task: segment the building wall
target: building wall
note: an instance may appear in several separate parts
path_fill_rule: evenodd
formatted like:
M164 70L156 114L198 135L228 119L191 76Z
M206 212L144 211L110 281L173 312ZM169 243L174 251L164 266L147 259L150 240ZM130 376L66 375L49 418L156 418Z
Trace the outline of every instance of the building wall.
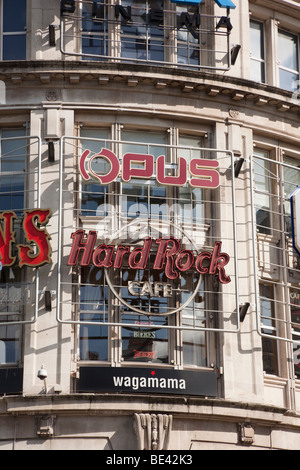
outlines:
M39 268L38 321L23 326L22 360L17 364L0 365L0 369L23 368L22 389L19 394L4 393L0 398L0 443L2 450L33 449L49 450L74 449L136 450L140 448L180 450L221 449L299 449L299 383L293 364L291 318L287 312L284 334L279 331L280 340L270 339L277 349L279 370L271 375L264 370L263 343L266 336L260 334L261 313L257 305L256 288L259 279L276 289L276 309L289 312L287 289L297 288L299 274L290 241L287 249L280 229L272 235L253 232L253 214L251 210L252 179L250 166L255 148L263 148L272 153L273 162L282 163L283 154L299 160L299 101L292 90L281 89L276 65L277 24L298 36L299 2L281 0L241 2L229 13L232 25L231 42L242 46L236 62L228 71L197 70L165 65L88 60L73 54L79 47L74 31L79 25L71 21L66 30L70 35L62 47L69 55L61 53L61 35L60 2L56 0L45 6L41 0L27 0L27 60L0 61L0 78L5 84L5 99L0 108L0 129L25 126L29 136L40 136L41 145L40 208L51 208L52 216L46 228L51 237L52 262ZM113 140L119 141L122 128L163 130L201 136L206 148L232 152L233 161L245 158L239 177L232 178L230 153L220 164L221 184L217 194L221 205L216 206L217 229L224 251L232 255L229 270L233 282L222 287L217 331L208 333L216 362L205 368L217 374L217 397L128 392L121 393L105 392L80 393L77 386L81 367L133 367L121 359L120 339L111 339L111 359L105 362L79 361L79 328L74 301L79 283L73 282L75 274L67 263L71 245L70 235L79 228L77 212L78 156L71 146L84 128L101 128L111 126ZM251 19L265 21L266 83L259 83L251 78L249 11ZM30 184L35 190L29 194L29 209L36 208L38 201L37 149L36 144L30 154ZM235 294L238 289L238 305L250 304L246 317L239 325ZM175 350L175 366L154 366L161 370L182 370L181 351ZM220 15L220 8L212 1L203 7L206 13ZM47 392L37 374L42 365L47 369ZM55 25L55 46L49 46L49 25ZM45 309L45 291L51 291L51 312ZM54 163L48 160L49 142L54 142ZM27 280L35 285L36 273L27 269ZM26 306L26 318L32 318L33 303ZM63 203L61 211L59 196L61 170ZM61 297L58 305L58 274L61 280ZM286 252L291 262L286 266L283 256ZM139 363L138 367L146 369L154 365ZM254 259L253 234L258 253ZM232 206L235 208L236 222L233 226ZM93 221L87 221L85 227L91 229ZM113 331L120 335L120 327L116 326ZM236 257L234 253L235 234L236 229ZM271 184L280 186L280 179Z

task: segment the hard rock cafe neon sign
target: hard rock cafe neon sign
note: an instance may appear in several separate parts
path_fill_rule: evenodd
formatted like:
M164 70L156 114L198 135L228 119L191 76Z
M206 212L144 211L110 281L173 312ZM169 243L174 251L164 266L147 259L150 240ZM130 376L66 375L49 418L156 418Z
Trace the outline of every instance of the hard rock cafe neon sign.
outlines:
M89 232L85 241L83 240L86 235L85 230L79 230L71 235L73 243L68 261L68 266L74 266L78 264L82 266L87 266L92 265L99 268L113 268L118 270L122 268L125 255L128 256L128 265L131 270L145 270L148 265L151 247L157 244L157 249L154 261L151 268L154 270L163 271L166 277L171 280L177 279L180 274L194 268L200 274L217 275L220 282L227 285L231 280L225 271L225 266L229 263L230 259L229 254L221 252L221 242L215 242L212 252L204 251L195 256L191 250L181 249L181 244L179 240L173 237L156 239L155 242L150 236L145 239L142 247L133 248L132 252L130 246L118 246L101 244L94 249L97 238L97 231L91 231ZM80 262L78 263L79 254L81 254Z

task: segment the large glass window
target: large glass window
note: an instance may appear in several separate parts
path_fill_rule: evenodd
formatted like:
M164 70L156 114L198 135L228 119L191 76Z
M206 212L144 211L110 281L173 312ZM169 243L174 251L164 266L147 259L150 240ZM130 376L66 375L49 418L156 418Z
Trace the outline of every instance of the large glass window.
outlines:
M264 34L264 27L263 23L256 21L250 20L250 41L251 75L251 79L255 81L265 83L265 57Z
M278 48L279 70L279 83L280 87L291 91L295 91L298 87L299 83L298 82L299 78L298 35L291 34L285 31L279 30L278 35Z
M0 259L0 365L20 362L21 358L21 349L22 327L15 322L22 321L26 306L32 299L31 285L25 282L25 271L17 266L3 267ZM14 227L16 242L23 243L23 235L21 229L21 225L23 212L26 207L26 195L25 188L27 169L26 161L27 149L27 142L24 138L26 133L25 129L2 129L1 134L0 175L0 212L12 211L16 214L17 218L14 222Z
M164 58L164 21L163 0L123 0L122 6L131 9L131 18L129 23L126 18L122 18L121 25L121 56L125 58L134 59L156 61L163 62Z
M80 228L97 230L97 245L113 247L113 260L118 249L121 259L117 268L107 270L94 266L84 266L78 275L80 285L78 302L80 323L79 345L81 361L109 361L113 353L114 360L133 363L176 364L207 367L209 363L209 333L200 330L209 328L210 324L206 292L209 288L209 283L191 269L181 272L178 279L170 281L163 270L153 269L158 249L157 239L167 238L172 245L172 237L181 241L183 249L194 250L195 256L205 243L207 225L204 199L207 190L210 195L210 190L192 187L187 183L181 187L174 184L159 184L157 180L157 158L164 156L165 177L177 178L181 170L178 164L179 158L185 159L187 170L192 159L208 158L201 148L203 142L201 137L180 134L175 138L179 145L170 145L171 133L166 130L152 131L120 127L120 141L109 141L109 129L81 129L81 151L89 149L91 157L103 148L111 149L118 157L121 169L124 155L153 156L153 175L146 178L132 177L128 182L121 178L121 173L109 186L103 186L95 180L81 181L81 195ZM153 241L145 266L134 268L129 260L130 254L135 249L142 249L149 237ZM109 172L104 158L95 158L91 164L96 174ZM131 168L145 171L144 162L137 157L131 161ZM110 230L106 233L101 225L104 219L109 220ZM105 325L109 322L122 324L117 328ZM107 253L103 251L98 260L103 260ZM186 328L176 332L175 327ZM190 260L183 258L183 264ZM139 260L138 255L133 264ZM194 292L192 300L188 302Z
M201 47L200 36L201 34L199 28L200 24L199 5L187 6L176 6L177 15L177 64L199 65L201 57Z
M98 0L96 1L82 4L82 31L83 29L82 38L82 51L83 55L87 54L89 56L95 56L99 59L100 56L106 56L109 54L108 49L108 31L107 10L107 4L102 0ZM93 57L88 57L89 61Z
M1 10L2 41L1 56L2 60L26 60L26 0L1 0L0 4Z

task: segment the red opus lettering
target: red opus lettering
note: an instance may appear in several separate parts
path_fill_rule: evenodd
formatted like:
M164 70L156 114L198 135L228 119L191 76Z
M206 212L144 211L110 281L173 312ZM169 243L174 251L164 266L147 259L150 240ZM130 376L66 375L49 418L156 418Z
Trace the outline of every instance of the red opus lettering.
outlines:
M74 266L78 264L81 266L86 266L92 264L97 267L120 269L125 265L124 258L127 254L128 264L129 268L135 270L145 270L148 264L151 248L154 242L157 246L155 257L152 270L163 270L167 278L173 280L178 278L180 272L185 272L190 269L194 268L199 274L217 275L220 282L224 284L231 282L231 278L226 273L225 268L230 261L230 257L227 253L221 252L222 242L215 242L212 252L200 252L196 257L191 250L181 249L181 245L179 240L173 237L156 239L155 241L150 237L145 238L143 245L132 250L129 246L115 246L102 244L95 248L97 236L96 232L90 231L87 235L84 230L79 230L71 235L73 242L68 261L68 266ZM80 262L78 256L81 255Z
M110 150L104 148L97 154L91 154L91 150L85 150L82 155L79 162L79 169L83 179L87 181L92 178L96 180L102 185L107 185L115 181L120 176L124 182L129 182L132 178L149 179L156 175L157 182L162 185L180 187L184 186L188 183L192 188L206 188L215 189L220 185L219 171L218 173L219 162L216 160L193 158L189 163L183 157L179 157L177 168L177 175L166 175L166 169L167 165L165 156L159 156L155 164L153 155L129 153L127 153L121 158L122 164L116 155ZM93 167L93 162L100 157L110 164L110 169L105 175L96 173Z

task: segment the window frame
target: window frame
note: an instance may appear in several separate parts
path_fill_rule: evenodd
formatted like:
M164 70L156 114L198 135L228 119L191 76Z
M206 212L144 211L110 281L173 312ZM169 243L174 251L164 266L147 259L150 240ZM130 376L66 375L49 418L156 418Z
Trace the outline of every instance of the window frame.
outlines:
M20 30L5 32L4 30L5 28L3 23L4 19L4 2L9 1L11 0L0 0L0 60L25 60L27 59L27 0L24 0L25 4L25 22L24 31L20 31ZM4 59L4 55L3 51L4 45L4 38L8 37L12 37L13 36L24 36L25 44L24 43L25 54L22 55L22 57L18 56L7 59L6 58Z

